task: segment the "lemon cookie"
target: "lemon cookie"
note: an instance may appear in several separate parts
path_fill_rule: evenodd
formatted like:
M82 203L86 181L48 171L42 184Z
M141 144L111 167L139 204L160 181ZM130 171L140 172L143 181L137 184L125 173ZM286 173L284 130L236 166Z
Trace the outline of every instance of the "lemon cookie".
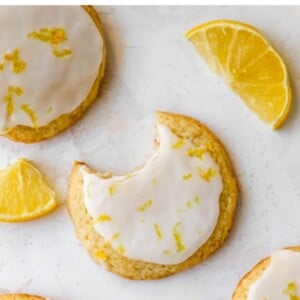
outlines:
M241 279L233 295L233 300L257 300L261 299L282 300L300 300L300 247L290 247L276 251L268 257L259 262L258 264Z
M32 295L24 294L2 294L4 295L0 295L0 300L48 300L45 298L41 297Z
M158 279L184 270L199 263L205 259L222 245L232 226L238 193L236 179L228 156L223 146L213 134L200 122L185 116L159 112L157 116L157 150L142 168L122 176L97 173L82 163L76 162L72 170L68 199L69 210L78 236L94 260L112 272L130 279Z
M104 73L106 57L106 49L101 22L95 10L89 6L82 7L78 6L2 6L0 10L1 27L0 34L0 134L14 140L27 143L34 142L49 138L65 129L77 121L96 97L101 79Z

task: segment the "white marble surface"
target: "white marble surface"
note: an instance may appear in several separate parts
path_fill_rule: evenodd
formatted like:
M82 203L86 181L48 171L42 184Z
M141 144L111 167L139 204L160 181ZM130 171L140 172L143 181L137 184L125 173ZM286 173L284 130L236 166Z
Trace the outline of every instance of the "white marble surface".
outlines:
M300 244L299 220L300 202L300 129L298 100L300 89L300 29L299 25L300 7L99 7L108 40L109 52L109 65L101 96L80 122L62 134L48 141L31 145L18 144L4 139L0 140L0 162L2 167L20 157L32 159L56 189L62 203L61 207L47 217L31 222L19 224L0 224L0 289L15 292L29 292L48 296L56 300L109 300L197 299L218 300L229 299L239 278L260 259L272 250L283 246ZM204 122L216 133L228 148L237 173L241 189L235 226L225 245L214 255L204 263L188 271L163 280L148 282L135 282L122 279L103 270L90 259L85 250L76 239L64 200L66 193L68 177L73 160L83 160L97 169L113 170L118 173L129 170L143 163L153 149L152 145L154 113L158 109L187 114ZM289 118L280 131L275 132L259 121L224 84L216 75L212 74L184 36L185 31L196 24L216 18L232 18L253 24L261 29L286 60L292 79L294 95L294 103Z

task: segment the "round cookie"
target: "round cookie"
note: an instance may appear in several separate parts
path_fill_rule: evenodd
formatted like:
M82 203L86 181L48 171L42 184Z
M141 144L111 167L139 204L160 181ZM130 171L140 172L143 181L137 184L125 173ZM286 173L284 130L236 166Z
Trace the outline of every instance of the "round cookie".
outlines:
M4 295L0 295L0 300L46 300L46 298L41 297L32 295L24 294L2 294Z
M19 142L30 143L50 138L69 127L77 121L96 98L105 69L106 61L106 47L102 25L96 10L91 6L31 6L29 7L0 7L0 16L2 24L0 31L0 78L0 135Z
M83 163L77 162L75 163L71 174L68 199L68 205L70 214L78 237L94 260L110 271L126 278L138 280L157 279L177 273L200 263L219 248L224 242L232 226L236 205L238 192L237 183L229 158L221 142L203 125L199 122L188 117L169 113L159 112L157 115L158 123L167 127L177 136L185 140L190 142L197 147L204 144L209 146L209 152L215 162L219 167L223 185L218 201L219 205L219 212L213 232L205 243L190 256L182 262L175 264L161 264L143 261L136 259L131 259L121 254L112 247L94 228L94 222L92 218L88 213L84 202L83 187L83 177L81 171L82 167L87 168ZM91 169L87 169L90 174L96 174Z
M232 299L235 300L248 300L249 289L253 286L253 284L258 282L270 267L272 262L271 256L262 259L256 266L254 266L251 270L245 274L239 282L233 294ZM292 287L291 291L289 291L289 283L287 286L279 287L280 291L284 299L287 299L289 292L296 292L293 287L294 284L291 281ZM300 246L294 247L288 247L278 251L277 253L281 252L286 250L294 252L300 252ZM281 274L285 274L284 269L281 269ZM273 288L277 285L272 284ZM300 255L299 257L299 263L300 261ZM299 299L294 297L293 299ZM283 268L286 267L284 264ZM297 279L299 278L295 278L295 280Z

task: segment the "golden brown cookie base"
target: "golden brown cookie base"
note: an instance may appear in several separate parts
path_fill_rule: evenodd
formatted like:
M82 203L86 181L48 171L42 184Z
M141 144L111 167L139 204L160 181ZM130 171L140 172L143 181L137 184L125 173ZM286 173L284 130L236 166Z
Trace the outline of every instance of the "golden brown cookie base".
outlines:
M20 125L13 128L3 135L4 136L12 140L19 142L28 143L32 143L47 139L61 132L69 127L79 120L90 105L96 98L99 89L100 83L104 75L106 63L106 46L102 24L98 15L94 8L91 6L82 6L83 9L90 15L99 31L103 39L103 59L98 72L98 75L94 82L91 90L87 96L79 106L74 110L70 113L62 115L52 121L48 124L44 126L36 128L28 126Z
M30 295L24 294L3 294L5 295L0 295L0 300L45 300L47 299L37 296Z
M178 136L192 141L196 146L210 144L210 152L217 164L219 165L224 187L220 197L220 215L215 230L209 239L200 249L184 262L174 265L162 265L130 259L122 256L107 243L94 229L92 219L88 214L83 201L82 186L83 182L80 167L85 164L78 162L75 163L71 175L68 200L69 211L74 224L77 236L86 248L93 259L107 269L112 272L129 279L141 280L162 278L182 271L198 264L204 260L221 246L224 242L232 226L236 205L238 192L237 183L229 158L221 142L203 125L199 122L186 116L160 112L157 115L159 123L166 125ZM105 254L107 258L104 260L99 257L100 252Z

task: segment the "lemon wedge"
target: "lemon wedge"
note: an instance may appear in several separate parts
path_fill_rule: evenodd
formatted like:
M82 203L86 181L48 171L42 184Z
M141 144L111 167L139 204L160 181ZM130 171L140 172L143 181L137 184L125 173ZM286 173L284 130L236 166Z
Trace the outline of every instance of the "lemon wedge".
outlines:
M42 216L53 210L57 205L54 192L45 181L39 171L25 159L20 159L10 166L4 169L0 170L0 221L7 222L17 222L29 220Z
M199 53L213 71L220 75L227 83L243 100L246 104L261 120L270 125L273 129L277 129L285 120L288 114L290 108L292 95L287 70L282 58L257 29L249 25L234 21L228 20L216 20L198 26L190 30L186 33L186 37L193 43Z

